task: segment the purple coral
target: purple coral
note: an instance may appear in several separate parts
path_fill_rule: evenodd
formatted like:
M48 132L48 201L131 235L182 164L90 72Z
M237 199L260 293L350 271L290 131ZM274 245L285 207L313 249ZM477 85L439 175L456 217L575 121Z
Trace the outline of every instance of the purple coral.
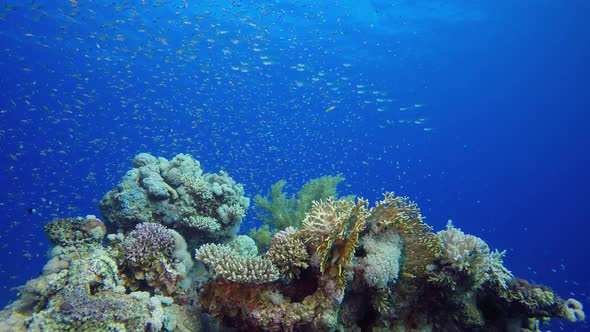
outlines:
M133 231L129 233L124 244L127 260L137 264L152 262L163 257L170 257L175 249L175 241L173 236L165 226L155 223L142 223L137 225Z

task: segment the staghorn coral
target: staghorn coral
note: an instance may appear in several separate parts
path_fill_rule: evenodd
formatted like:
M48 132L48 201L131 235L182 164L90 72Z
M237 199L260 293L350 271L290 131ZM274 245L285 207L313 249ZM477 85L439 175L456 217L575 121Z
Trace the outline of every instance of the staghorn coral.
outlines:
M335 200L333 196L324 201L314 201L311 209L307 214L302 224L301 234L317 253L320 261L320 272L328 274L337 279L338 288L343 289L346 282L344 268L352 259L359 241L359 235L364 230L369 213L367 209L368 202L362 199L358 199L356 204L348 200Z
M292 227L287 227L286 229L277 233L271 241L271 245L266 255L278 268L282 276L288 280L299 277L301 270L305 269L309 266L307 262L310 258L305 246L304 242L300 239L296 229Z
M201 261L217 275L226 280L234 282L260 284L271 282L279 279L279 273L277 269L270 260L262 257L242 256L232 248L226 245L210 244L203 244L196 252L196 258Z
M226 173L222 171L216 174L203 174L200 163L188 155L179 154L169 161L163 158L157 158L146 153L140 153L133 161L134 168L127 172L116 188L108 192L100 201L99 208L104 217L124 231L130 230L137 224L145 222L159 223L175 229L184 236L200 244L213 240L223 240L236 235L249 204L249 199L245 197L242 185L238 184Z

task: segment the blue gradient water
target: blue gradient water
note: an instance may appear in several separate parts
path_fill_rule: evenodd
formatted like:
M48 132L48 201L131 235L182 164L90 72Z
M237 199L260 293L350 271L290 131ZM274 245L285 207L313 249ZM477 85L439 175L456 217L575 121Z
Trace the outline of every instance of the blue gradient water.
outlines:
M586 17L590 7L588 1L351 1L209 1L187 2L117 1L21 2L8 0L0 7L0 213L1 219L0 304L4 305L16 297L14 288L41 272L49 245L43 233L43 223L54 218L98 214L97 203L104 193L115 186L137 152L148 152L170 158L177 153L189 153L199 160L207 173L223 169L245 186L247 195L265 194L272 183L285 178L294 192L308 179L341 172L347 181L339 188L343 194L354 193L374 201L386 190L417 200L428 223L439 231L449 219L465 231L484 238L492 248L507 249L506 265L519 277L550 285L563 297L576 297L589 307L590 280L587 266L590 175L589 90L590 24ZM251 210L242 227L243 232L259 223ZM559 328L583 330L588 326L565 324Z

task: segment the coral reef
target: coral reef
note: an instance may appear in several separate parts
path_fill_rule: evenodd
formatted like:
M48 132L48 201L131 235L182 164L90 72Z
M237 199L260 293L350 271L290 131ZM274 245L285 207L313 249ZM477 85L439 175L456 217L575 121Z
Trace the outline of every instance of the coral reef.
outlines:
M140 153L133 161L134 168L126 173L116 188L108 192L99 203L101 214L110 222L114 224L124 232L130 230L137 224L146 222L163 224L176 230L185 237L198 244L231 238L236 234L249 205L249 199L244 196L243 187L222 171L216 174L203 174L200 163L188 155L179 154L169 161L163 158L158 158L146 153Z
M99 205L106 217L117 226L119 232L106 235L106 225L95 217L56 219L45 224L45 230L54 247L41 275L19 288L20 298L0 311L0 331L198 331L202 330L273 331L538 331L540 324L556 317L577 323L585 319L582 304L574 299L563 300L546 286L531 284L514 276L503 264L504 252L493 250L480 238L464 233L449 222L445 230L435 233L424 223L417 204L388 192L372 207L363 199L338 199L332 196L341 177L332 177L308 183L299 193L300 198L287 198L281 181L271 191L272 200L262 200L261 207L269 212L267 223L250 237L235 234L248 206L242 188L223 172L203 175L198 162L186 155L178 155L171 161L141 153L134 159L134 169L127 173L117 188L106 195ZM185 237L200 247L196 251L197 264L193 264Z
M514 277L503 265L501 252L493 251L479 238L465 234L450 225L444 232L432 233L430 227L423 223L418 207L406 198L386 193L384 199L369 209L366 201L337 200L333 197L314 203L304 219L300 230L291 227L276 234L266 255L279 270L284 277L274 282L255 283L250 280L239 280L227 273L219 273L202 288L199 299L204 311L213 314L225 325L243 330L293 331L298 330L384 330L407 331L423 330L462 331L500 331L526 329L549 317L579 320L584 317L581 305L573 300L564 301L544 286L534 286ZM208 260L214 255L216 265L235 254L220 245L207 245L198 258ZM225 253L203 253L214 248Z
M54 239L57 227L65 226L59 231L62 246L56 246L51 252L52 257L45 266L41 276L28 282L20 288L20 298L0 312L0 325L2 330L15 331L164 331L174 331L178 325L177 312L182 311L179 305L173 304L174 299L161 296L152 296L146 292L129 292L121 278L120 267L111 251L101 245L102 235L94 241L68 241L72 239L79 240L80 228L71 226L73 220L84 226L93 223L102 229L96 218L70 218L68 223L52 221L46 228L50 237ZM194 317L192 326L199 326L198 317ZM71 231L69 236L61 232Z

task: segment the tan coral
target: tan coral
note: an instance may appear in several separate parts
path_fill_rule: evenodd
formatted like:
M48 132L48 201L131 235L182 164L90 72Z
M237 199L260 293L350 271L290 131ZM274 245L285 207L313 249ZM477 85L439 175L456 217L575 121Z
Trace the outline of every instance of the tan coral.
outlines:
M433 233L431 233L431 227L424 223L418 207L414 202L409 201L407 197L397 197L391 192L385 192L383 200L379 201L371 211L370 223L376 233L386 230L393 230L403 238L405 251L404 254L405 260L403 275L410 278L426 274L428 266L441 255L441 246L439 238Z
M348 200L335 200L333 196L324 201L315 201L303 221L302 235L318 254L320 261L320 271L336 278L339 287L344 288L346 279L343 268L350 263L359 242L359 235L365 228L369 213L367 209L368 201L359 198L356 204Z
M260 284L274 281L279 278L279 272L270 259L261 257L241 256L234 250L228 246L215 244L205 244L196 251L196 258L200 260L211 269L219 276L226 280L234 282Z
M306 246L300 238L296 229L292 227L287 227L286 229L277 233L273 238L269 249L266 256L276 265L283 276L288 280L296 278L299 278L300 271L308 267L309 254L307 253Z

